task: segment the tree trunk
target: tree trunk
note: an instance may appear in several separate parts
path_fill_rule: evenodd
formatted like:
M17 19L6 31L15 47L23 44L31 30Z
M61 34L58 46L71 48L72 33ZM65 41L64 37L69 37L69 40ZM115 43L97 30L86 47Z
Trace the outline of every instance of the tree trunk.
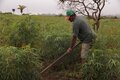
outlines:
M93 25L93 29L96 31L98 31L100 24L100 20L96 20L94 24Z
M21 8L20 13L21 11L21 16L23 14L23 10Z

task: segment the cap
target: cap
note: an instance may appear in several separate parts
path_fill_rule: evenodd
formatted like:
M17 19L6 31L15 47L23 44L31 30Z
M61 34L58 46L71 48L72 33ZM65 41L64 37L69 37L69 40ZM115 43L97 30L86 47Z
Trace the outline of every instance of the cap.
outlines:
M66 11L66 16L70 16L76 13L72 10L70 9Z

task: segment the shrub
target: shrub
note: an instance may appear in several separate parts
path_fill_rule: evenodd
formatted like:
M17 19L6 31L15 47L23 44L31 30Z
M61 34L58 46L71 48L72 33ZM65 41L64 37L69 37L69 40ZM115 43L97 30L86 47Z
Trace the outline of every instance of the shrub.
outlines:
M10 45L17 47L22 47L29 44L32 45L34 43L35 39L36 35L37 37L37 32L36 27L35 29L36 23L32 20L31 19L29 15L28 17L27 17L21 21L17 22L15 26L16 27L18 28L14 31L14 32L10 34L10 40L9 41Z
M95 50L95 48L92 52L92 55L88 58L88 62L84 64L82 70L83 68L83 79L86 80L118 80L120 79L119 75L120 77L120 60L119 55L117 58L116 56L117 54L112 55L106 51L104 50L97 50L99 49Z
M0 80L40 80L40 77L39 72L42 66L42 65L39 60L39 58L37 52L33 49L31 49L28 45L27 47L20 49L21 48L11 47L0 47Z
M52 59L54 59L59 56L57 55L61 55L60 54L65 52L65 49L68 45L67 37L68 39L68 37L64 35L64 37L55 35L53 34L54 35L49 35L43 38L45 39L42 41L44 41L42 45L42 51L43 51L42 55L44 58L45 59L50 59L48 60ZM66 39L65 40L65 38L66 38ZM48 45L49 45L49 46L48 47Z

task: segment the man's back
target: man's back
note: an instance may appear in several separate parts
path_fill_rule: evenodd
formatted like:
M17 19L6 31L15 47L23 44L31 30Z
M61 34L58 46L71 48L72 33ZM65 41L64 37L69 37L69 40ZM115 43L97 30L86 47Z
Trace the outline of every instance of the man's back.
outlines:
M88 42L90 42L93 37L93 33L91 29L84 18L85 17L80 16L76 16L75 20L73 22L73 34L77 36L80 40L87 43Z

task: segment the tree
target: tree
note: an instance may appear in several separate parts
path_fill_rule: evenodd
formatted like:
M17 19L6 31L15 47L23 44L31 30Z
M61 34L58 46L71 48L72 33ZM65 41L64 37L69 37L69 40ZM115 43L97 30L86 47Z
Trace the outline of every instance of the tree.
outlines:
M12 9L13 14L15 11L15 9Z
M17 5L19 6L18 9L19 9L21 14L23 14L23 10L27 7L23 5Z
M63 4L64 8L69 8L73 9L78 13L88 17L89 18L93 19L94 20L93 27L94 30L98 31L100 25L101 13L105 5L106 1L107 0L58 0L62 3L60 4Z

